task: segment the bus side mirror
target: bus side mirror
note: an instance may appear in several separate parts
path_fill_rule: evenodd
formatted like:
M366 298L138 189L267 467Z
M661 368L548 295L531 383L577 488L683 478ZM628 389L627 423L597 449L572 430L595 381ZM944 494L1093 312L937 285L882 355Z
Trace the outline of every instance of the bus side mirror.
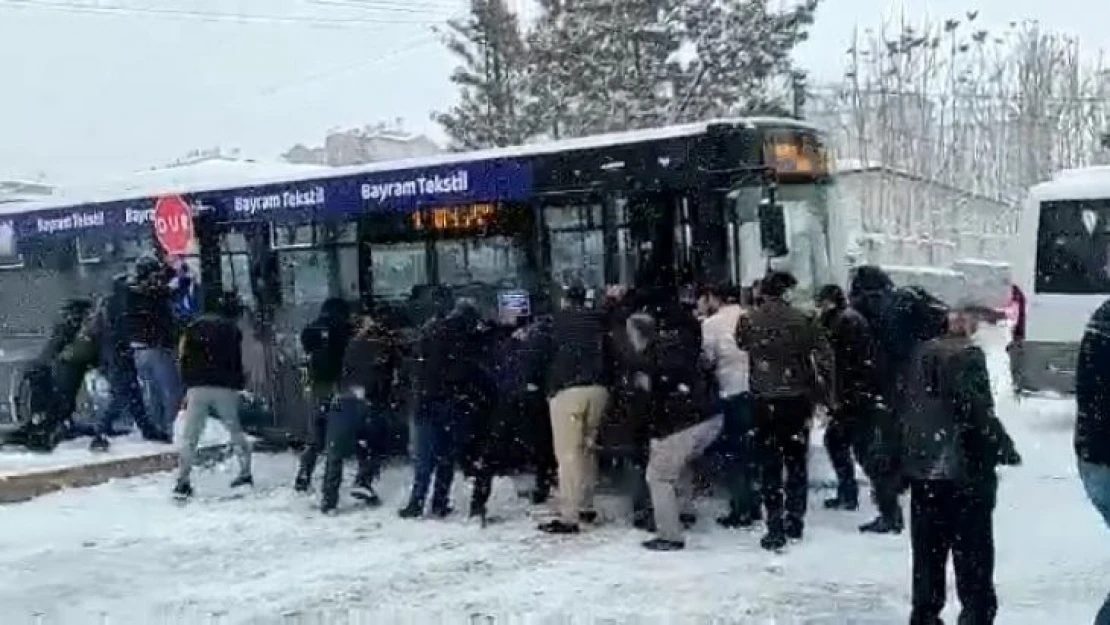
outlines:
M787 244L786 227L784 209L782 205L765 200L759 203L758 214L758 220L760 227L761 246L767 256L771 258L779 258L789 254L789 249Z

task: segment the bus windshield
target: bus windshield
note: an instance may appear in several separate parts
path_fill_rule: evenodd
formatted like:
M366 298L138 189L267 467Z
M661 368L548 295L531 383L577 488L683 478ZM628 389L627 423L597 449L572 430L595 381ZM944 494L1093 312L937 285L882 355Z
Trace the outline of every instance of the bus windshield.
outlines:
M1110 199L1072 200L1042 202L1038 226L1035 280L1035 292L1047 294L1110 294Z

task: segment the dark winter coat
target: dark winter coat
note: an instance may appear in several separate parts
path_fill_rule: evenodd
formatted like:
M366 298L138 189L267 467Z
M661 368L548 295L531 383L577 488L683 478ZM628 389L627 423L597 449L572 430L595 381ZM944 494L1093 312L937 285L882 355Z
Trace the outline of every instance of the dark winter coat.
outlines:
M64 305L59 318L54 325L46 343L35 360L40 364L47 366L51 366L78 335L87 316L92 307L92 303L86 300L72 300Z
M769 399L797 397L820 398L821 390L819 379L826 379L831 371L832 356L822 330L815 319L780 299L768 298L750 314L741 317L738 325L737 336L740 347L748 351L751 363L750 379L752 392L756 397Z
M552 333L553 349L547 383L548 395L552 396L562 390L573 387L598 385L607 386L611 383L611 359L608 337L608 321L604 311L578 308L559 311L552 317Z
M211 387L239 390L245 388L246 378L242 360L242 335L235 321L212 313L200 316L188 326L184 332L180 346L180 366L183 384L186 388Z
M485 350L489 347L487 340L490 330L473 308L464 307L445 317L433 317L421 330L418 345L419 392L423 400L438 401L454 401L462 397L473 397L483 393L488 389L490 382Z
M125 279L119 279L113 283L112 292L105 301L102 312L100 346L100 354L101 366L108 368L115 368L134 369L134 364L133 354L130 345L129 331L127 321L127 313L129 306L130 291Z
M495 344L489 352L489 361L485 366L490 372L496 388L496 395L490 403L490 409L474 411L464 437L462 456L462 467L466 475L473 476L483 469L495 475L510 474L526 470L533 465L540 451L536 448L541 439L535 428L537 415L530 412L544 406L538 386L531 392L529 386L541 381L535 374L539 354L536 349L536 341L543 338L526 330L521 332L498 328L490 338Z
M1076 375L1076 390L1077 414L1074 443L1078 458L1086 462L1110 467L1110 300L1106 300L1095 312L1089 321L1080 344Z
M972 485L994 485L994 468L1002 464L1016 464L1020 461L1013 443L995 414L989 376L983 351L965 337L945 337L921 343L911 357L906 395L906 406L900 415L902 427L902 472L909 480L947 480Z
M831 391L834 402L841 405L861 406L873 401L879 393L877 377L875 347L869 324L862 315L850 307L828 311L820 319L832 350L833 360Z
M150 347L172 349L175 343L177 327L173 310L172 294L168 287L151 282L144 282L131 287L128 299L128 330L130 341Z
M636 386L644 391L650 402L644 406L645 430L651 439L665 438L696 425L718 414L716 393L711 370L701 362L701 326L696 319L676 303L657 311L650 316L639 314L629 318L627 326L632 352L626 354L625 368L632 373Z
M365 398L373 406L386 406L390 403L396 371L400 363L400 354L394 338L384 332L372 332L365 335L356 335L349 341L344 356L340 384L344 389L361 388L365 394Z
M308 358L308 376L313 385L338 385L343 372L344 356L353 331L347 308L344 302L322 306L320 314L315 320L303 329L300 339L302 347Z

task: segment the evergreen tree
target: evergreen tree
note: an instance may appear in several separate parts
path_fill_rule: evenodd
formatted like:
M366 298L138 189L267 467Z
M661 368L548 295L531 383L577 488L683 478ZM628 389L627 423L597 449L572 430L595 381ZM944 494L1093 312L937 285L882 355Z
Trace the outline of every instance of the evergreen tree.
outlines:
M520 144L536 133L536 123L528 116L525 83L528 69L526 51L517 18L506 6L504 0L472 0L469 15L462 19L449 20L443 43L460 61L450 78L460 91L458 102L447 111L434 114L432 118L442 126L450 138L454 149L466 150Z
M820 0L805 0L793 7L781 10L770 10L768 0L689 0L683 5L687 39L695 49L695 59L689 67L677 103L680 119L698 119L726 115L761 114L788 115L791 96L789 92L795 69L791 57L794 48L806 39Z

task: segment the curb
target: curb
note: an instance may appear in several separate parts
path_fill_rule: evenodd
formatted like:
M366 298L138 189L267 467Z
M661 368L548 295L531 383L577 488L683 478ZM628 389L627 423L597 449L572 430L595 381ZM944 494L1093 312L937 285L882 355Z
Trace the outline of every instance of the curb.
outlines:
M0 475L0 505L23 502L64 489L85 488L102 484L114 479L125 479L172 470L177 465L178 451L166 451L89 463L75 466L42 470L4 477ZM209 445L198 449L197 456L198 463L218 462L228 455L227 445Z

